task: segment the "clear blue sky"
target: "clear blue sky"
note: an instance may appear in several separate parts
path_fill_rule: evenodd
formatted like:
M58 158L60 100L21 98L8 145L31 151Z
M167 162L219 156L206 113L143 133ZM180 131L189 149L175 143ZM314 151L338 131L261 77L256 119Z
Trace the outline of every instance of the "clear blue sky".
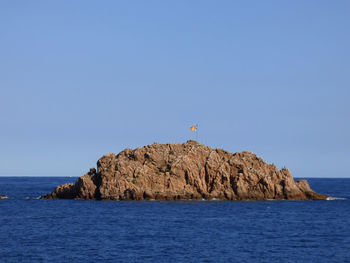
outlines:
M127 147L134 148L152 143L183 142L195 136L188 130L191 125L199 123L199 139L201 143L235 152L244 150L255 152L266 161L288 167L295 177L350 177L350 105L350 1L318 0L260 1L203 0L115 1L31 1L1 0L0 5L0 175L81 176L106 152L118 152Z

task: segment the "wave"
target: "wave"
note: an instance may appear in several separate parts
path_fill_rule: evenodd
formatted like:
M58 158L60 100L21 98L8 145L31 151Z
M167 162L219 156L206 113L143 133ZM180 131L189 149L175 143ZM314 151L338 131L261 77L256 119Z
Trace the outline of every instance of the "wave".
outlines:
M35 197L28 196L30 197L25 197L26 201L27 200L29 199L30 200L36 200L40 199L41 196Z
M329 197L325 200L331 200L329 201L336 200L345 200L348 198L334 197Z

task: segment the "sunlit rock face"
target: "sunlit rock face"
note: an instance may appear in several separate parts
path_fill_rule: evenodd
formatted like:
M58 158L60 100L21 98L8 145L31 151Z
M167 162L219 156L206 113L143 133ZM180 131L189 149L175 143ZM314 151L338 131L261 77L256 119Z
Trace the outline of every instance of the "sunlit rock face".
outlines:
M42 198L55 199L113 200L199 200L203 199L232 200L266 200L273 199L280 200L284 199L301 200L320 200L327 199L326 195L318 194L311 190L306 179L295 182L289 170L284 168L279 170L272 164L268 164L251 152L231 153L221 149L216 149L200 144L195 141L187 141L186 143L154 144L138 148L134 150L126 149L118 154L108 153L98 160L97 169L91 168L89 172L77 180L75 184L66 184L56 187L53 193L42 196Z

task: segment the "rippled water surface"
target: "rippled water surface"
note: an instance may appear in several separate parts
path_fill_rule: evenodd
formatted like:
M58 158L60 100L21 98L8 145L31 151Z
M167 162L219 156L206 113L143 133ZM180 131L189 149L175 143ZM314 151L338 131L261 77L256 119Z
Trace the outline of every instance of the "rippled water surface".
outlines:
M56 200L39 200L34 198L52 191L55 186L68 182L74 182L77 178L9 177L0 177L0 194L8 195L9 199L0 201L0 262L350 262L350 179L309 179L310 186L316 191L344 199L340 200L324 201L214 201L160 202L155 201L133 202Z

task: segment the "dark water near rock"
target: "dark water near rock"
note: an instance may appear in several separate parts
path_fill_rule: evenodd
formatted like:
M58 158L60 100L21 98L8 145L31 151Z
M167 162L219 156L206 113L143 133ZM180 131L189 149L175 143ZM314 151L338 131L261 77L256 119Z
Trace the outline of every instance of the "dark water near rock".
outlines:
M66 200L39 200L34 198L52 191L55 186L68 182L74 182L76 178L0 177L0 194L8 195L9 199L0 201L0 262L350 262L350 179L309 179L310 186L318 192L346 199L327 201L214 201L160 202L153 201L143 202L82 201Z

